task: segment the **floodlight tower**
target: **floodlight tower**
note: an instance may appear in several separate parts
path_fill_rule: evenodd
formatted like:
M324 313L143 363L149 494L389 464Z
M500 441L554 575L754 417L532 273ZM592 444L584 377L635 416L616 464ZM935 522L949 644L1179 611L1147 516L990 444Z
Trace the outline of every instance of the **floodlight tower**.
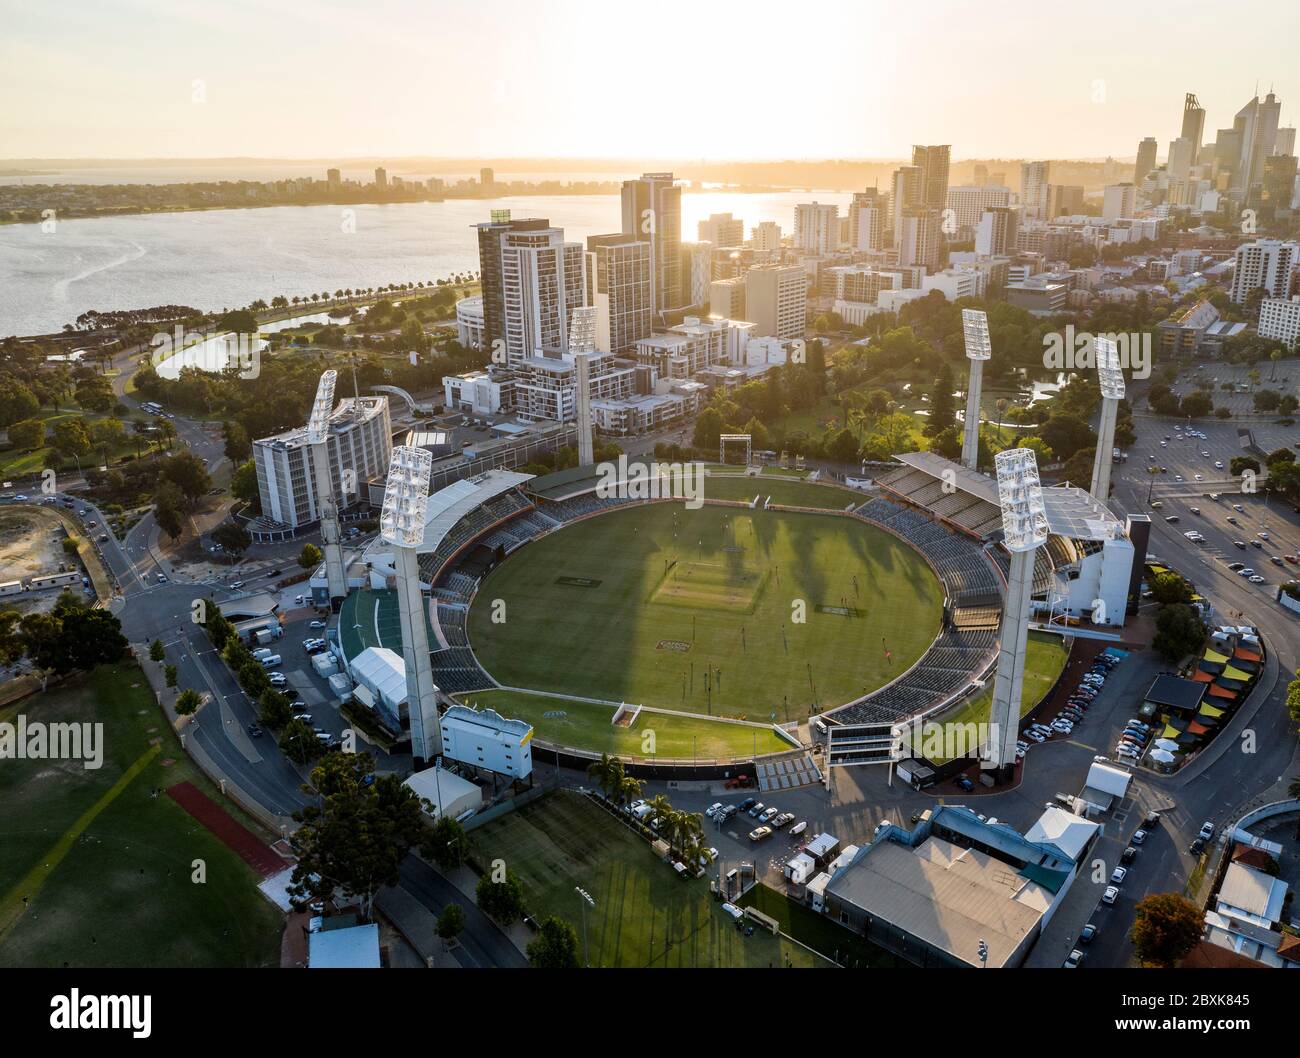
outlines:
M1031 449L1010 449L997 454L995 460L1005 545L1011 554L1010 572L1000 634L1000 650L995 679L991 711L991 735L983 750L985 767L997 768L998 777L1004 781L1012 777L1015 763L1036 551L1047 539L1048 529L1035 455Z
M414 767L419 770L436 760L442 751L436 687L433 680L426 620L426 606L420 585L416 549L423 540L432 458L430 451L412 446L398 446L393 449L386 484L380 523L382 538L393 547Z
M1102 396L1102 402L1097 444L1090 490L1092 496L1105 506L1108 498L1115 430L1119 403L1125 396L1125 384L1115 341L1098 336L1095 340L1096 364Z
M578 433L578 454L580 466L590 466L594 460L594 449L590 397L590 354L595 350L596 308L583 306L573 309L569 333L569 348L574 356L576 372L576 414Z
M991 358L991 345L986 314L983 310L963 309L962 316L965 351L970 363L961 464L972 470L977 469L979 449L979 427L983 363Z
M343 559L337 506L329 456L329 422L333 407L337 373L333 369L324 371L321 376L307 427L307 439L310 449L316 487L329 596L332 610L337 612L347 592L346 576Z

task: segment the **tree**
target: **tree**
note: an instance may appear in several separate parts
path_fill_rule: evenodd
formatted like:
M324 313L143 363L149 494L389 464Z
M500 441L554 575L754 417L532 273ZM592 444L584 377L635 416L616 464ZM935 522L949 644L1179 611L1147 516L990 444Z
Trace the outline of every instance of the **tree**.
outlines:
M932 437L955 424L955 409L953 395L953 374L950 366L945 362L942 367L931 392L929 420L925 429L926 434Z
M303 546L297 559L299 566L305 569L313 568L319 565L323 558L322 550L311 542L306 542Z
M523 887L522 883L514 872L507 869L502 877L498 880L494 872L483 875L480 879L476 888L476 898L479 908L500 925L508 926L522 916L525 910Z
M88 454L91 447L91 440L84 420L77 418L69 418L56 421L52 431L52 447L63 456L80 456Z
M1203 918L1197 907L1176 892L1151 894L1138 903L1130 936L1138 956L1144 965L1168 968L1178 963L1199 943L1204 925Z
M1153 640L1153 648L1170 662L1175 662L1200 649L1206 639L1205 627L1196 611L1186 604L1172 604L1162 608L1156 618L1156 634Z
M229 311L218 319L217 327L221 330L244 334L255 334L259 328L256 317L253 313L245 309Z
M724 425L720 414L714 407L706 407L696 420L693 437L693 445L698 448L717 448Z
M272 688L267 688L257 698L259 717L264 724L273 731L281 730L293 720L293 710L290 699L284 694Z
M399 866L424 833L422 800L395 774L374 775L375 761L369 753L328 753L311 774L311 783L321 797L320 803L299 810L293 816L301 825L291 838L291 847L300 860L294 869L289 895L296 901L325 900L338 893L357 899L363 918L370 920L374 897L378 889L399 883Z
M1058 460L1064 461L1076 452L1089 447L1095 448L1096 438L1089 424L1077 415L1066 413L1052 416L1039 428L1039 435Z
M579 967L578 950L578 939L575 929L568 921L556 916L549 916L543 923L536 937L527 946L526 951L531 967L548 969L570 969Z
M211 489L212 483L209 475L201 459L189 452L183 452L165 460L160 473L162 478L175 484L186 502L186 509L192 509L198 499Z
M247 431L240 422L233 420L228 420L223 423L223 433L225 442L224 454L231 460L232 464L238 465L249 459L251 455L251 444Z
M155 503L154 516L156 523L173 541L183 533L184 521L182 510L184 499L175 483L169 480L163 480L156 489L154 499Z
M48 672L63 674L77 669L88 670L100 664L116 662L121 659L128 646L126 638L122 635L120 621L106 610L88 609L77 600L65 594L50 612L28 614L22 620L22 636L26 653L36 666Z
M1258 411L1269 412L1278 410L1281 399L1281 395L1277 390L1264 389L1255 392L1253 399L1254 408Z
M1192 592L1190 587L1180 574L1171 571L1158 574L1151 581L1149 586L1155 600L1164 606L1177 603L1187 603L1191 601Z
M164 668L165 681L168 688L175 688L178 684L178 670L176 665L168 663Z
M150 658L155 662L162 662L165 658L165 649L160 640L155 639L150 646Z
M1235 456L1230 461L1229 468L1231 473L1234 477L1239 476L1246 470L1250 470L1257 474L1261 471L1261 466L1257 459L1247 456Z
M446 816L440 816L426 835L420 849L422 855L444 870L450 870L459 866L463 861L466 850L466 834L461 824L456 819Z
M7 432L10 441L19 451L33 451L43 446L45 430L43 423L34 419L27 419L10 425Z
M21 421L29 419L39 411L41 402L29 387L13 378L8 378L4 386L0 386L0 428L5 428Z
M236 555L242 554L252 543L251 536L241 525L232 521L227 521L218 526L211 534L212 540L227 552Z
M1181 400L1181 413L1185 416L1197 418L1209 415L1213 408L1211 399L1205 393L1197 391L1189 394Z
M232 475L230 486L230 490L233 497L253 507L256 511L260 511L260 499L255 464L250 460L239 465Z
M202 703L202 696L195 690L187 688L178 694L174 707L178 715L185 716L193 714Z
M453 940L463 931L465 924L465 917L463 909L456 903L448 903L437 919L437 934L444 942L449 943Z
M19 660L24 655L24 646L21 630L21 616L15 609L0 610L0 665L8 666Z

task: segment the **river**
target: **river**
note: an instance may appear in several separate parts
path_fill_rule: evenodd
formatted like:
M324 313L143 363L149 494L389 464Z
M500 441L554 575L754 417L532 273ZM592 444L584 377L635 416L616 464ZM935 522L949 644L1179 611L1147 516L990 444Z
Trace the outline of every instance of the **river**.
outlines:
M478 268L474 223L488 220L492 209L510 209L515 217L540 216L565 229L569 241L620 230L620 207L618 195L528 197L352 206L352 226L341 206L274 207L63 220L49 233L36 224L0 226L0 336L55 332L89 309L104 311L178 303L209 311L242 307L254 300L422 280L428 282ZM699 221L712 213L730 212L744 220L747 232L760 221L777 221L785 234L792 234L794 205L814 200L846 207L851 195L837 192L730 193L684 192L682 239L694 241Z

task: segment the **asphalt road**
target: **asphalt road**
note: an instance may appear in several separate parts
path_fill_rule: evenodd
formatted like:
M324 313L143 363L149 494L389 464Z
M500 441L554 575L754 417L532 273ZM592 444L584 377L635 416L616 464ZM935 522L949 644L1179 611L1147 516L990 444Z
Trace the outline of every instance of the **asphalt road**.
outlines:
M463 967L527 967L527 959L492 921L475 904L428 864L414 856L408 856L400 866L401 886L437 916L450 903L457 903L465 914L465 928L458 938L459 947L454 954Z

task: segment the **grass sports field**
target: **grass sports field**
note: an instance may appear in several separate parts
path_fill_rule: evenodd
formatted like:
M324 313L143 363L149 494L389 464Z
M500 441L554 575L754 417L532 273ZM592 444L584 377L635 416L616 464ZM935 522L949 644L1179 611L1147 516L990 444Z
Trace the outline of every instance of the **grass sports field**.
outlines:
M524 720L533 726L537 738L561 746L572 746L623 756L675 759L725 759L792 750L793 746L766 727L732 724L704 717L690 717L642 710L633 727L615 726L610 722L616 707L507 690L477 691L459 696L463 700L480 708L490 707L505 716ZM647 741L647 732L653 732L653 741Z
M835 516L706 506L692 511L679 504L657 504L618 510L572 525L532 543L497 567L482 584L469 618L470 641L480 662L501 685L779 723L844 703L877 688L910 666L931 643L940 627L942 589L926 564L912 549L889 534L855 520ZM505 623L492 623L493 601L505 602Z
M767 477L749 477L734 475L709 475L704 481L704 496L708 499L751 501L757 495L776 504L809 507L831 510L843 510L850 505L857 506L866 501L865 496L840 487L809 482Z
M141 672L132 664L108 666L0 711L0 720L13 723L20 708L31 722L103 722L103 767L87 771L80 761L6 760L0 770L0 959L0 966L74 966L243 967L279 965L280 913L255 889L259 878L241 859L168 796L151 792L187 779L215 799L220 796L189 762L164 720ZM191 880L195 859L206 863L206 881L200 885Z
M683 881L651 851L649 845L582 796L560 790L470 833L480 863L501 857L522 880L529 914L538 919L554 914L571 922L579 936L579 959L582 955L582 916L574 886L581 885L594 898L595 908L588 908L586 920L591 966L598 967L762 967L783 965L787 955L796 967L824 966L829 964L800 946L758 930L750 938L740 934L709 893L707 877ZM736 864L721 864L723 871Z

